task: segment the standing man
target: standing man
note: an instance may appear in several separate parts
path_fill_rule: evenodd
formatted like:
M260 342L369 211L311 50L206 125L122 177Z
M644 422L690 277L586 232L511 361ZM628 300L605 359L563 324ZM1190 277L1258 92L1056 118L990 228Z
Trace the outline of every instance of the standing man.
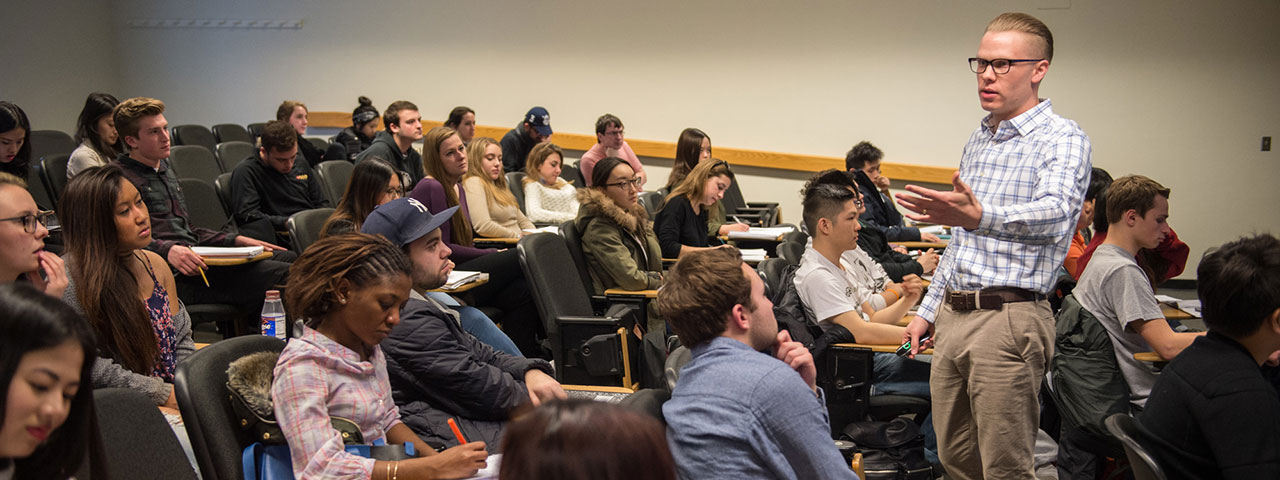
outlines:
M553 133L550 123L549 114L545 108L536 105L527 112L521 124L506 133L500 142L503 153L504 172L524 172L528 153L539 143L549 141Z
M667 424L667 438L680 478L857 479L829 436L830 429L822 390L816 386L816 368L809 350L778 329L771 302L764 294L763 282L735 248L725 247L697 251L681 257L658 294L657 305L691 353L691 360L681 369L679 381L662 410Z
M952 191L946 192L908 185L909 194L897 194L898 203L913 212L908 218L957 227L916 318L908 325L904 339L911 341L913 356L925 336L932 333L936 342L930 381L941 462L952 478L1033 478L1033 448L1039 417L1037 397L1052 352L1054 324L1046 296L1065 257L1089 178L1091 146L1088 138L1076 123L1054 114L1050 100L1038 97L1038 89L1047 72L1054 52L1051 31L1039 20L1023 13L1005 13L989 23L970 66L977 75L981 108L989 112L967 142Z
M637 156L624 139L624 125L617 116L607 113L598 118L595 128L598 143L582 154L579 164L579 168L588 186L590 186L591 173L596 162L607 157L617 157L627 161L641 181L640 187L647 183L647 175Z
M390 104L382 116L386 130L377 133L371 146L356 156L356 163L375 157L390 161L402 174L402 182L406 191L410 191L425 175L420 154L412 148L413 143L422 139L423 134L420 113L416 105L407 101L397 101Z

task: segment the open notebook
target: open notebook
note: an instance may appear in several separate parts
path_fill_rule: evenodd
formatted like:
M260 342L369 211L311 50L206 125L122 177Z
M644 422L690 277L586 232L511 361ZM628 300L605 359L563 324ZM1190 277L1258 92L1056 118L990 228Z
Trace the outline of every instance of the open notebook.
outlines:
M210 258L253 258L263 253L264 249L262 246L230 247L215 247L195 246L190 249L199 256Z

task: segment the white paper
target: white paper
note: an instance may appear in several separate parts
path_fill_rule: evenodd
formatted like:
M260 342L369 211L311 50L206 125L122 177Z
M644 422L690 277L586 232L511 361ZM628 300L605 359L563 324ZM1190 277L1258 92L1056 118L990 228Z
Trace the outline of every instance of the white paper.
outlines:
M261 254L265 249L261 246L231 247L213 247L195 246L190 249L195 253L203 257L224 258L251 258Z
M794 230L793 227L752 227L746 232L733 231L728 234L728 239L776 240L781 236Z
M1161 303L1165 303L1171 305L1176 305L1180 300L1180 299L1166 295L1157 294L1155 297L1157 301Z
M741 249L740 252L744 260L744 261L757 262L763 261L767 257L767 253L765 249Z
M445 284L442 288L450 290L475 281L481 278L487 278L487 273L476 271L466 271L454 270L449 274Z
M522 231L526 233L553 233L558 234L558 226L554 225L545 227L530 229L523 229Z
M464 480L497 480L500 469L502 454L494 454L487 457L486 462L486 467L480 470L473 476Z

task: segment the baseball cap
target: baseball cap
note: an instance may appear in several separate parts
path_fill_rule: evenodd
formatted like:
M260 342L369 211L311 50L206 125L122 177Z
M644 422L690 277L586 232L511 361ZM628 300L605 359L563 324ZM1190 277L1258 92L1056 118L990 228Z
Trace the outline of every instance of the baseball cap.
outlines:
M537 132L543 136L550 136L553 132L551 127L549 114L545 108L539 106L535 106L529 110L525 116L524 121L534 127Z
M451 207L433 215L425 205L412 198L399 198L375 208L361 226L361 233L382 235L395 244L402 247L426 235L451 219L460 206Z

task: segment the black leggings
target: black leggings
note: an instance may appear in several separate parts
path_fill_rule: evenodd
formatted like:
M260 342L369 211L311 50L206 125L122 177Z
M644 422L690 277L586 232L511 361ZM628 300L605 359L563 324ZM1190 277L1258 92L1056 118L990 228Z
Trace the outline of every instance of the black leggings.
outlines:
M517 249L511 249L483 255L457 265L457 270L479 271L489 273L489 281L484 285L477 287L469 292L476 306L487 306L502 310L502 328L525 356L533 357L545 357L537 338L545 336L545 330L519 262Z

